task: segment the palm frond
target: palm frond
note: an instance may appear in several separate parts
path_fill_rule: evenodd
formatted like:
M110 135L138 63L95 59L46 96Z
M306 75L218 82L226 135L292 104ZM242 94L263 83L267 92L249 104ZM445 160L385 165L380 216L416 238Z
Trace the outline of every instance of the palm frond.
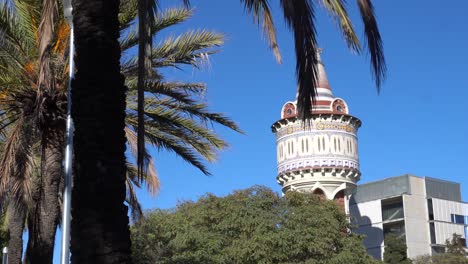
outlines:
M199 69L208 64L209 64L209 56L218 52L214 47L217 47L223 44L223 35L204 30L199 30L197 31L188 31L176 37L172 36L168 37L164 41L157 44L153 47L151 56L152 60L152 66L156 68L167 67L174 67L178 68L182 65L189 65ZM137 58L132 58L122 63L122 72L127 76L131 77L137 75Z
M31 199L33 174L36 167L33 152L33 140L35 137L30 134L34 131L31 128L30 124L24 117L15 122L15 126L11 130L6 138L1 150L0 165L2 169L0 172L0 198L8 196L10 197L10 202L16 202L21 203L25 199L30 201Z
M296 74L298 86L298 113L300 118L305 121L310 119L312 114L312 102L315 101L318 74L316 66L318 62L317 55L318 48L315 29L313 3L309 0L297 0L293 1L287 0L280 0L283 11L285 20L289 28L294 34L294 38L296 57Z
M268 0L240 0L244 5L245 10L252 15L256 24L262 23L263 33L268 40L269 46L272 50L276 59L278 63L282 63L282 60L277 41L276 35L276 31L270 9L269 5Z
M346 4L345 0L322 0L324 5L331 15L337 22L345 40L347 41L348 48L359 54L361 49L359 40L356 34L353 26L346 9Z
M138 0L138 24L139 22L138 31L138 59L137 72L138 70L137 79L137 104L138 126L137 133L137 162L138 176L142 178L145 173L144 170L147 166L147 161L144 157L145 140L144 139L145 128L144 117L144 94L146 83L152 72L151 50L152 42L151 26L154 21L154 15L157 9L157 5L158 1Z
M192 96L202 96L204 91L206 90L206 85L199 83L193 83L171 82L156 82L150 81L145 92L152 93L156 97L167 96L174 100L179 104L194 104L195 100ZM129 92L128 96L132 97L132 95L136 89L133 81L128 79L127 86L129 88Z
M157 14L154 21L151 26L151 31L153 36L154 36L161 31L171 26L176 25L185 21L193 15L193 11L188 9L178 8L171 8ZM123 35L124 36L120 42L121 44L121 48L124 52L138 44L138 29L133 29Z
M180 101L171 99L159 99L154 101L150 99L150 105L147 107L154 109L164 107L175 112L176 110L180 115L184 114L187 118L194 119L198 118L198 121L206 126L209 123L213 124L214 123L224 126L230 129L242 134L244 133L236 123L229 118L219 113L212 113L207 110L207 105L203 103L180 104Z
M122 31L126 30L132 23L134 21L138 14L138 0L128 0L124 1L120 1L119 14L118 13L120 28L121 32Z
M15 11L21 23L19 23L17 30L22 33L21 37L28 42L29 52L37 52L37 48L36 44L38 43L39 35L38 31L39 25L41 21L41 14L40 9L42 5L42 0L14 0Z
M177 137L180 142L185 144L193 149L206 160L210 162L216 160L216 153L213 149L222 149L227 147L227 143L221 139L214 133L205 127L194 122L194 120L189 117L185 117L179 114L178 110L173 110L158 108L145 111L146 120L148 128L147 131L156 130L164 132L172 133L172 136ZM133 116L130 112L128 122L132 123Z
M150 194L154 195L159 191L160 184L158 176L153 159L146 148L144 148L144 153L143 153L145 160L145 164L147 167L143 170L145 173L142 178L140 177L136 177L138 185L144 181L146 182L147 188ZM130 151L135 159L138 153L137 134L130 127L126 126L125 128L125 132ZM127 176L132 177L130 176L138 176L138 173L133 174L129 171ZM132 164L132 168L136 168L133 166Z
M189 147L177 137L172 136L171 134L163 133L157 130L147 130L147 135L148 141L159 149L168 151L169 152L173 152L187 162L201 171L204 175L211 175L208 169L203 162L199 155L193 149Z
M52 73L50 67L50 61L52 54L51 48L57 21L58 13L58 1L54 0L43 0L42 7L41 21L39 25L38 31L39 55L39 71L38 88L45 87L45 89L49 91L53 91L54 87L53 82L51 82L51 77Z
M366 38L367 42L367 47L369 51L371 59L372 73L375 79L376 85L379 92L381 85L386 76L386 66L383 48L383 43L378 27L374 12L374 8L371 0L359 0L357 1L361 15L364 25Z
M154 67L160 67L175 66L178 64L185 64L190 65L196 68L200 68L204 65L209 62L209 55L216 53L218 51L211 48L221 46L224 42L224 35L204 30L198 30L196 31L188 31L177 37L169 37L163 42L155 46L152 51L152 56Z
M139 222L143 217L143 214L141 205L136 195L136 193L134 189L133 184L130 179L132 178L127 175L130 173L134 173L138 174L137 169L133 167L133 169L127 169L126 186L126 196L125 200L126 202L129 206L132 219L135 223Z
M0 3L0 31L2 43L8 43L16 49L18 53L24 56L28 54L28 47L32 42L28 36L32 34L29 30L25 30L23 24L23 18L16 12L14 8L10 6L5 3ZM20 5L18 10L22 10Z

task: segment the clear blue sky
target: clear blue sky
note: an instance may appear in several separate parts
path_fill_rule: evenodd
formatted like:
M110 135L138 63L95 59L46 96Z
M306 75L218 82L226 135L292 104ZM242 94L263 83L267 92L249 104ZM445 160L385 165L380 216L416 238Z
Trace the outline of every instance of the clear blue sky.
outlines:
M363 124L358 134L362 177L360 184L407 173L444 179L462 183L463 199L468 202L468 122L466 118L468 91L468 15L468 0L454 0L442 3L436 0L394 0L390 1L374 1L385 46L385 52L389 70L387 79L379 96L370 75L368 57L350 54L336 26L321 7L317 8L317 27L320 45L324 50L322 56L334 94L346 100L352 114L362 120ZM209 166L213 176L207 177L172 154L153 151L162 184L159 194L152 198L144 191L139 191L139 196L145 209L174 207L178 201L193 200L208 192L223 196L235 190L258 184L268 186L279 192L281 187L276 183L276 155L275 138L270 129L271 124L279 119L282 105L295 97L294 54L291 35L285 28L276 0L271 0L278 32L280 47L284 61L282 65L277 65L258 29L246 15L237 0L207 1L192 1L192 5L196 10L194 17L187 23L172 30L179 32L184 29L205 28L226 34L227 40L220 53L211 58L211 69L203 72L188 70L184 72L172 70L166 72L166 78L206 82L209 88L207 98L211 110L221 112L236 120L247 135L240 135L216 126L217 131L230 143L230 148L220 153L219 161ZM364 36L354 0L350 0L349 10L359 36ZM58 262L57 253L54 260Z
M317 27L320 45L324 50L322 56L334 94L343 98L348 102L351 113L362 120L363 124L359 132L360 161L362 174L361 183L409 173L461 182L464 200L468 200L468 138L468 122L465 118L468 94L468 35L466 31L468 2L464 0L452 0L449 5L435 0L418 0L412 1L396 0L392 1L374 1L385 46L385 52L388 65L388 77L379 96L370 75L368 57L352 55L347 49L336 26L321 7L317 8ZM211 109L228 115L238 122L247 135L241 135L222 129L216 129L230 144L230 148L220 154L220 160L209 167L213 176L207 177L171 154L154 152L162 184L159 195L153 198L143 192L139 193L145 209L174 207L178 201L195 199L207 192L224 195L236 189L245 188L257 184L266 185L280 192L280 187L276 182L276 157L275 138L270 129L271 124L280 118L280 110L285 101L295 99L294 52L291 35L285 27L276 1L271 1L278 30L280 47L284 60L282 65L277 65L258 29L245 14L238 1L225 1L191 1L196 10L194 18L176 30L191 28L206 28L225 33L227 40L220 53L213 56L211 70L202 72L189 70L185 72L169 71L165 75L171 79L196 80L206 82L209 88L207 98ZM348 1L352 18L359 36L364 35L354 1Z

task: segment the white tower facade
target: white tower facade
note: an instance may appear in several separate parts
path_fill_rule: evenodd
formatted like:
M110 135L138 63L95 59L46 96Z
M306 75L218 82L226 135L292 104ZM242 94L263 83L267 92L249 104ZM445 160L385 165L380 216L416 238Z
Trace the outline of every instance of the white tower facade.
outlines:
M272 131L276 134L277 154L277 181L282 187L283 192L292 191L310 192L322 195L328 199L333 200L344 207L348 213L348 199L351 191L359 180L361 175L359 167L357 132L362 122L350 114L348 106L344 100L334 96L328 81L324 66L319 57L317 97L312 110L313 118L310 126L304 126L303 122L297 118L297 101L286 102L281 111L281 119L272 125Z

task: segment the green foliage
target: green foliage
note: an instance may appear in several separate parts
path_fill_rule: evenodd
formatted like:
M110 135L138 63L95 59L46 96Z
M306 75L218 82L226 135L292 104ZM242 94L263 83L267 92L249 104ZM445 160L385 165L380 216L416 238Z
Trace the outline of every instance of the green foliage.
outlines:
M256 186L248 189L237 191L225 197L219 197L209 194L202 197L196 202L183 202L173 210L154 210L143 221L132 227L132 240L135 264L154 263L174 264L179 263L237 263L241 264L256 263L344 263L369 264L377 262L368 256L361 242L361 237L347 232L349 226L346 217L333 202L324 201L314 195L292 192L281 198L273 191L265 187Z
M412 262L411 260L407 258L407 247L404 238L402 238L392 234L390 234L385 237L385 242L384 240L385 245L384 258L384 263L391 264L411 264Z
M468 264L467 252L465 250L461 240L461 235L456 234L454 233L451 240L446 239L446 253L430 256L427 255L418 257L414 260L413 264Z
M420 256L415 259L414 258L413 264L468 264L468 260L466 257L445 253L447 254L442 254L431 256L428 255Z
M453 255L465 257L468 256L467 252L465 250L465 246L461 240L462 236L458 234L454 233L452 236L452 238L449 242L448 238L446 241L446 252Z

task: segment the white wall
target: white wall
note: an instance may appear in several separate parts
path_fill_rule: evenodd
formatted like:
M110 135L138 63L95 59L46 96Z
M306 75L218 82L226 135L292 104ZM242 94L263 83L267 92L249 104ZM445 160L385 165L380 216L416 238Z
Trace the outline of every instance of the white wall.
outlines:
M451 240L453 233L459 234L460 236L461 234L464 239L465 237L464 230L464 226L462 225L449 223L441 222L435 222L436 243L439 244L445 244L445 243L447 239Z
M352 231L365 236L363 243L367 250L369 254L378 259L382 259L383 249L383 228L382 223L381 204L380 200L371 201L357 204L353 204L349 207L351 218L351 224L358 227Z
M414 258L420 255L431 254L429 225L428 220L427 200L424 195L424 190L415 190L415 179L410 179L412 186L413 195L403 195L404 213L405 224L406 242L408 249L407 253L409 258ZM417 184L417 189L421 189L421 185ZM422 182L422 186L424 189L424 182Z
M357 204L350 204L351 223L355 225L368 225L372 223L381 223L382 221L381 204L381 200L375 200L371 201Z
M453 233L456 233L460 235L465 239L464 226L461 224L455 224L451 223L451 214L468 215L468 204L459 202L438 199L432 198L433 207L435 224L436 242L438 244L445 244L445 241L452 238Z
M432 199L434 214L434 220L438 221L451 222L451 214L468 215L468 204L459 202L444 200L434 198Z

